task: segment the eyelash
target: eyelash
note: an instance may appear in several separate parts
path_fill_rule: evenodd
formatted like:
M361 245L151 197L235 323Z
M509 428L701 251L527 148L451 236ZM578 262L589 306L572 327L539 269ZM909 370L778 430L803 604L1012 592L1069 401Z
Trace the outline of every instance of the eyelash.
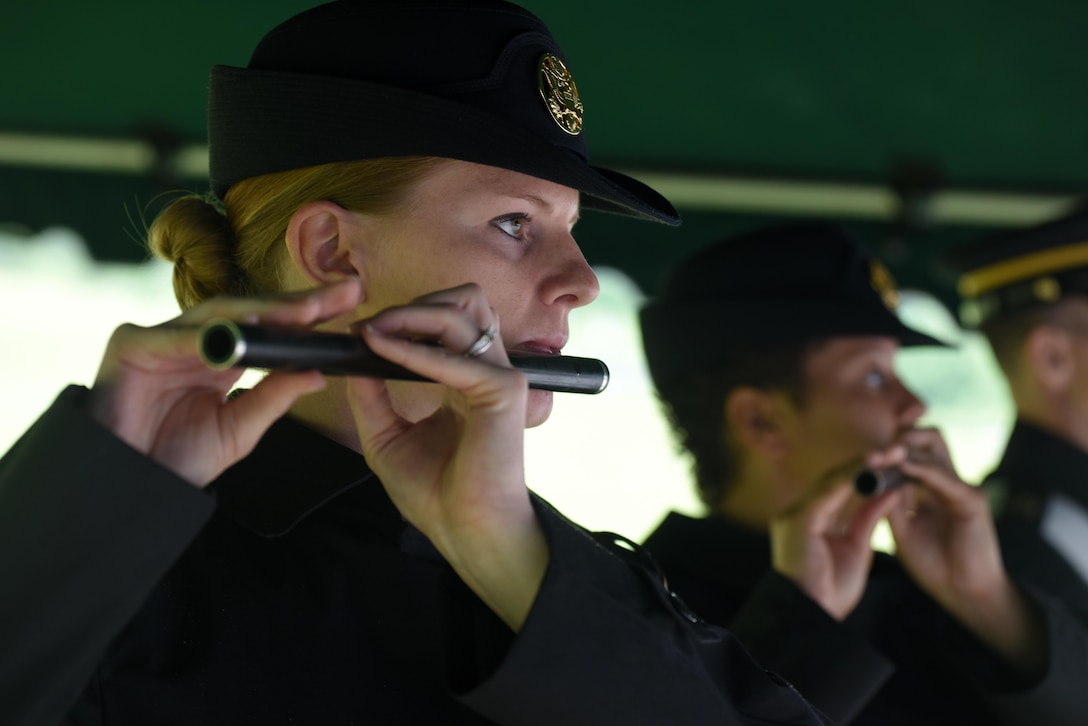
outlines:
M500 217L492 220L491 224L497 228L501 232L511 238L521 241L527 241L524 235L526 226L531 220L529 215L521 213L516 213ZM502 225L509 222L517 222L519 226L518 230L518 234L512 234L502 227Z

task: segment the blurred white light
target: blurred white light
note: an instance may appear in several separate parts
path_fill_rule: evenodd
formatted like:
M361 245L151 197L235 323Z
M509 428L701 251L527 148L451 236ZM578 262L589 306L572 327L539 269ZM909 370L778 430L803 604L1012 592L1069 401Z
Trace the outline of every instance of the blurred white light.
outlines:
M602 269L602 292L597 303L572 315L571 341L567 353L605 359L613 376L607 390L595 396L557 394L553 420L528 433L526 445L527 479L535 490L575 520L597 529L609 529L637 539L648 533L668 508L690 509L695 506L686 466L675 452L654 399L642 360L635 313L642 294L625 276ZM5 452L68 383L91 385L110 334L123 321L150 326L178 315L171 284L171 265L154 260L141 264L97 264L88 255L81 239L70 230L50 229L33 236L0 233L0 304L7 314L0 317L0 340L4 340L0 365L0 399L4 402L0 425L0 452Z
M526 434L526 475L530 486L572 519L592 529L616 531L638 541L645 537L670 509L695 514L701 511L687 459L679 453L655 397L643 358L636 315L645 297L627 277L616 270L600 269L601 293L594 305L573 312L568 354L599 358L609 364L611 385L599 395L556 394L552 420ZM151 325L173 318L178 312L171 289L171 266L154 260L140 265L92 262L76 233L54 228L33 236L0 233L0 303L7 314L1 316L0 399L4 402L0 425L0 452L5 451L68 383L91 384L110 333L122 322ZM900 312L907 323L959 344L951 350L905 349L898 362L904 379L930 404L926 421L943 429L963 478L976 481L997 461L1012 420L1011 406L988 348L979 336L963 333L941 305L923 293L904 291Z
M927 293L914 290L900 291L899 317L905 324L951 344L951 348L915 347L901 349L897 359L897 367L904 382L928 405L922 424L938 427L944 434L960 477L975 484L997 465L1015 418L1015 412L1007 386L987 341L980 333L960 328L952 314L937 300Z

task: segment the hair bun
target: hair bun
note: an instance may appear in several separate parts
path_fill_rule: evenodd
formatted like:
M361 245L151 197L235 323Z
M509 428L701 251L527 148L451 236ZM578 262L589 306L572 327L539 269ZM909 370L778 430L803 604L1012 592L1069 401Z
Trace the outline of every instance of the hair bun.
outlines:
M149 229L149 247L154 254L173 263L175 267L173 279L176 297L183 309L188 309L211 297L233 292L238 276L233 258L235 246L234 234L228 219L219 209L202 197L193 195L177 199L161 212Z

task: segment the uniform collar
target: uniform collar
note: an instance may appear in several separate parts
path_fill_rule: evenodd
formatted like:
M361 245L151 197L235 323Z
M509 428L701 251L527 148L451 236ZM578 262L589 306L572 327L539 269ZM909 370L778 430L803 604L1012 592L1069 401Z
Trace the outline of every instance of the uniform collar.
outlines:
M772 566L772 551L770 539L766 533L748 528L720 514L713 513L703 518L695 518L675 512L671 512L645 542L645 547L662 566L666 574L673 568L685 570L689 574L720 586L753 588ZM879 576L898 567L894 558L882 552L877 552L871 566L872 575Z
M1052 492L1060 492L1088 508L1088 454L1067 440L1023 420L1017 420L1000 464L990 478L989 485L1006 488L1008 505L1018 506L1016 501L1035 499L1038 503Z
M260 536L277 537L288 533L301 521L331 501L351 490L353 503L366 509L368 517L399 533L403 528L403 520L362 456L290 418L281 418L267 431L251 454L226 471L211 485L221 512Z
M770 541L764 533L745 528L721 516L713 515L703 518L695 518L671 511L661 524L646 541L645 546L664 567L666 574L674 567L681 566L691 574L715 582L725 582L741 586L753 585L765 574L771 563Z

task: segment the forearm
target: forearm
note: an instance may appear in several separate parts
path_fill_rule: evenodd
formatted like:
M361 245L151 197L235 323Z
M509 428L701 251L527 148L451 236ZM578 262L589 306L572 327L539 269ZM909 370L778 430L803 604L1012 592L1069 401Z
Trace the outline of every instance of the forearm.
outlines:
M1000 723L1004 726L1028 726L1043 723L1053 726L1072 726L1084 723L1084 714L1088 712L1088 689L1083 688L1088 679L1088 628L1062 604L1025 588L1025 596L1044 622L1044 634L1040 641L1046 652L1045 670L1040 679L1021 689L989 690L985 695Z
M992 593L971 597L949 598L942 604L951 615L1010 668L1028 682L1036 680L1045 672L1048 657L1045 621L1040 612L1007 575L993 589Z
M728 626L761 665L782 675L797 687L803 695L838 723L849 724L878 694L895 672L896 666L874 646L829 615L819 604L809 598L795 583L778 573L770 572L763 578Z
M458 691L464 703L497 723L537 724L662 723L707 724L768 722L813 725L827 723L795 690L764 671L728 633L701 621L694 622L679 610L651 565L640 566L641 557L576 527L538 500L536 506L550 552L549 565L533 607L520 633L512 639L492 670L479 671L479 660L470 647L452 651L449 666L460 675ZM500 638L478 620L463 618L449 624L451 636L477 643L497 642ZM473 672L477 678L465 681L462 677Z
M956 668L989 706L995 723L1004 726L1031 726L1042 723L1052 726L1079 726L1088 712L1088 689L1083 688L1088 679L1088 628L1061 603L1029 587L1023 587L1020 592L1040 618L1042 631L1037 644L1045 655L1042 671L1034 678L1025 678L989 645L981 642L974 633L960 626L948 631L939 631L938 642L942 652L953 654Z
M0 581L6 584L0 606L0 722L7 724L48 724L58 722L79 695L110 641L127 623L155 583L189 543L214 509L214 501L140 456L88 418L76 404L79 392L70 388L0 462Z

